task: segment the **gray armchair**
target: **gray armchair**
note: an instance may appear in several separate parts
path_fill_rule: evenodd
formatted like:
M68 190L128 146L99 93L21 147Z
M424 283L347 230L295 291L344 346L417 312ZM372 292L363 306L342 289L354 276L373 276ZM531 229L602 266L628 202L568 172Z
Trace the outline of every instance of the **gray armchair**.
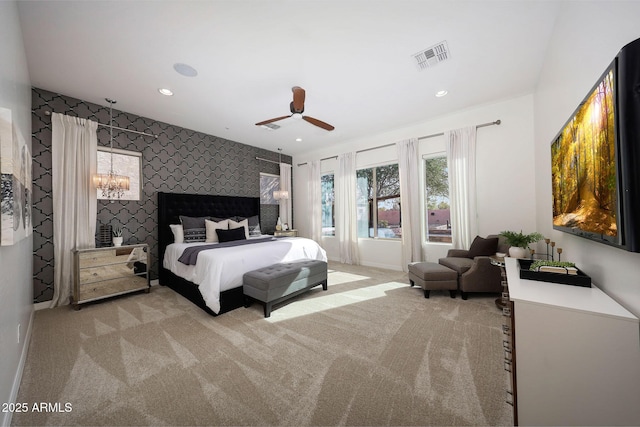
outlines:
M439 264L445 266L458 273L458 285L461 293L462 299L467 299L467 293L472 292L479 292L502 293L502 284L501 271L499 267L491 264L489 257L497 252L501 252L508 253L509 245L507 245L503 238L497 235L490 235L485 239L478 237L474 241L469 250L457 249L448 250L447 257L439 259Z

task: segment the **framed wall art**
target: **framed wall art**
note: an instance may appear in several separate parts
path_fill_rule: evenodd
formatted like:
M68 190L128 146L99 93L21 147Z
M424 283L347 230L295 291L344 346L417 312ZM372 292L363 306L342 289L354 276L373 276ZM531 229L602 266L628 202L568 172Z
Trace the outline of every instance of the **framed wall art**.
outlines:
M111 169L117 174L127 176L129 180L130 187L118 200L128 200L137 201L141 200L142 190L142 153L131 151L106 147L98 146L97 151L97 174L108 174ZM101 190L97 189L97 199L100 200L112 200L103 195Z
M273 191L280 189L280 176L261 172L260 175L260 203L268 205L278 205L280 202L273 197Z
M32 169L31 154L22 133L13 126L11 109L0 108L0 173L1 177L0 210L1 225L0 230L0 245L5 246L14 244L32 234L31 208L32 204Z

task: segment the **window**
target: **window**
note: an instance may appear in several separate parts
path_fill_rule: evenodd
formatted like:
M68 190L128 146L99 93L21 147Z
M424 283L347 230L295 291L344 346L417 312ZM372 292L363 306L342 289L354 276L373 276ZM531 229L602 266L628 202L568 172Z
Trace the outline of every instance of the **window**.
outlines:
M435 242L452 243L451 230L449 189L447 157L443 154L425 159L425 189L426 235L427 242Z
M357 219L358 237L401 238L402 234L401 228L400 189L398 164L383 166L358 170L356 175L357 179L356 195L357 199Z
M260 203L270 205L278 205L280 202L273 197L273 192L280 189L280 179L279 175L276 175L264 173L260 173Z
M335 236L335 203L334 180L334 173L326 173L321 176L321 194L322 216L322 236Z
M142 186L141 172L142 168L142 153L114 148L112 152L110 147L97 147L97 174L109 174L111 167L111 160L113 155L113 169L115 173L129 177L129 183L130 189L124 192L123 196L118 199L123 200L141 200ZM97 188L97 198L100 200L111 200L102 195L102 191Z

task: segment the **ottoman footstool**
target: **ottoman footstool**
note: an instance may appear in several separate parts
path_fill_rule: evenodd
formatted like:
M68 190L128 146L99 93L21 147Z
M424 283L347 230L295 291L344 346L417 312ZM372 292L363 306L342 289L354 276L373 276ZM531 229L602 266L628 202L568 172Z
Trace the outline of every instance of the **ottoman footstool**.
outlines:
M252 299L262 302L264 306L264 315L266 319L270 316L273 305L282 302L309 290L315 286L322 285L323 290L327 290L327 263L319 260L302 260L296 262L276 264L245 273L243 277L243 292L245 296L245 307L249 306Z
M409 273L409 278L411 286L417 284L421 286L424 291L425 298L429 298L430 290L449 290L451 298L455 298L458 287L457 277L458 278L457 272L437 263L427 262L416 262L408 265Z

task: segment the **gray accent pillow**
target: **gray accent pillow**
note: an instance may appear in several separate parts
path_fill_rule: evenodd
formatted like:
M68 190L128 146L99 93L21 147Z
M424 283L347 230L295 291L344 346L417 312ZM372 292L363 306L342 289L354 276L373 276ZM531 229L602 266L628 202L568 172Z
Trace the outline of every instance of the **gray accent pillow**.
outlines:
M237 217L235 218L236 222L239 222L245 219L248 219L248 227L249 235L250 237L261 236L261 231L258 214L247 218L243 217Z
M183 229L184 241L185 243L200 242L206 242L206 233L205 220L210 218L208 217L196 217L180 216L180 220L182 224Z
M231 219L235 220L236 217L223 218L217 217L209 217L205 219L208 219L215 222L221 222L225 220L226 219Z

